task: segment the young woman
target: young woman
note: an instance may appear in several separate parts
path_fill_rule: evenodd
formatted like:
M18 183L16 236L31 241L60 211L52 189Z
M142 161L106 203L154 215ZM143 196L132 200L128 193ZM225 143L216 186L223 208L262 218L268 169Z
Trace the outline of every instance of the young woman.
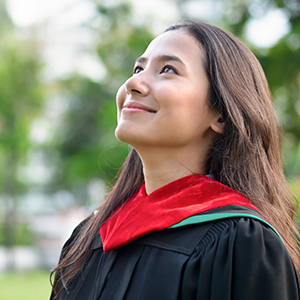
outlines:
M293 219L295 212L294 202L283 175L280 154L280 131L271 100L267 82L259 62L247 47L229 33L204 23L190 21L171 27L152 41L142 56L137 59L132 76L122 85L117 94L118 122L116 138L133 146L118 178L105 203L77 227L63 249L60 262L54 270L55 274L54 286L51 299L68 300L122 300L173 300L177 299L222 300L287 300L300 299L297 271L300 263L296 237L298 233Z

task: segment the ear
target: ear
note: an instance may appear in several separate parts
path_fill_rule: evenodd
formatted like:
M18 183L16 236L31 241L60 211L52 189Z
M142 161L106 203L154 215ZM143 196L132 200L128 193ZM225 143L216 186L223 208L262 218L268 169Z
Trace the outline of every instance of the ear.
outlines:
M222 134L224 132L225 122L221 115L219 113L213 120L210 126L213 131L219 134Z

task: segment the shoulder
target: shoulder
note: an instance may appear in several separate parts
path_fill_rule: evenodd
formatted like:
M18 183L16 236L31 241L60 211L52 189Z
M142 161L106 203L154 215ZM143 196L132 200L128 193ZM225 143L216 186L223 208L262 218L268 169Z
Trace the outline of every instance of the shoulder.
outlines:
M63 246L60 257L60 261L75 243L80 239L82 235L79 233L82 233L84 230L85 226L88 222L90 218L90 216L89 216L78 224L74 229L69 238L65 243Z
M263 243L270 243L274 246L281 248L285 248L283 243L281 239L271 226L257 219L253 218L249 216L235 216L237 217L226 218L226 219L214 221L209 231L207 232L206 237L207 242L211 242L212 243L218 240L223 241L227 241L236 244L240 244L240 242L253 244L257 245Z
M212 252L216 255L216 259L218 259L218 255L228 254L228 260L232 255L232 264L239 264L245 266L250 263L252 268L257 264L266 263L274 265L282 264L290 264L293 268L293 264L289 254L282 240L274 230L268 225L250 217L237 217L216 221L207 232L203 239L199 243L197 251L200 251L205 254L212 254Z
M167 249L171 249L188 254L198 251L206 251L206 247L220 246L220 242L229 243L233 246L240 243L240 240L245 240L243 243L247 242L252 243L270 243L275 246L280 248L285 249L284 245L280 238L258 212L248 208L242 208L235 206L228 206L225 208L214 209L209 211L192 217L193 220L186 222L186 220L167 229L149 234L137 240L138 243L149 244Z
M199 245L202 250L209 244L219 246L223 243L230 243L232 249L239 249L243 245L248 245L245 247L260 247L258 246L264 247L270 244L273 248L280 249L283 251L287 251L281 238L276 231L264 218L259 212L251 208L238 206L239 205L228 205L230 206L221 207L214 209L194 217L196 219L189 222L197 222L201 223L203 222L212 221L209 229L201 240Z
M299 299L299 283L297 274L291 258L285 246L279 236L275 233L273 229L261 222L252 218L242 217L238 218L231 218L212 222L211 226L195 247L186 265L184 276L184 280L188 282L193 282L197 294L205 295L209 298L214 299L226 299L235 300L242 299L246 300L263 299L268 300ZM207 290L204 286L211 286L209 295Z
M234 217L212 222L211 226L193 250L193 254L200 255L204 259L205 255L214 255L214 260L223 259L225 255L227 256L226 260L232 264L233 266L237 264L250 267L260 266L261 264L265 265L266 263L281 268L280 264L289 265L293 270L294 266L292 260L282 240L272 227L265 223L251 217Z

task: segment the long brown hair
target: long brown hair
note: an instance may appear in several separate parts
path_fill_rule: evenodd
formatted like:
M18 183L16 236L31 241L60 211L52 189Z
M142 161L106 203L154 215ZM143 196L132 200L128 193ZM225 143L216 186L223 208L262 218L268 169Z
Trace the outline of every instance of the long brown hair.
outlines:
M234 36L218 28L202 22L187 21L182 24L171 26L166 30L184 30L199 42L199 46L205 54L203 65L211 84L209 94L210 106L222 114L222 120L225 124L224 133L219 135L214 142L207 160L206 172L214 174L217 180L245 195L256 207L260 209L271 225L275 227L283 239L299 273L300 269L300 262L299 247L297 243L298 231L294 221L296 201L289 189L282 169L281 154L281 133L272 103L269 88L262 67L251 51ZM82 268L84 261L88 259L89 251L93 239L99 228L115 209L126 202L129 197L138 190L144 179L141 161L136 151L132 149L123 165L116 182L109 194L106 201L99 209L97 215L91 215L82 227L77 239L64 250L63 257L52 273L55 277L54 290L57 295L61 292L75 274Z

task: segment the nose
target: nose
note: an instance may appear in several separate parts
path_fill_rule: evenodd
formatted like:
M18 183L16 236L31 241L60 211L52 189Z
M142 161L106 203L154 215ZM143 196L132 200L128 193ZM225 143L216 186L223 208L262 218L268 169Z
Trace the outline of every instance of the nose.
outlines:
M145 73L144 75L142 71L141 73L134 74L133 76L128 79L125 83L125 89L127 94L131 94L132 95L134 94L138 94L142 96L146 96L149 92L149 86L145 79Z

